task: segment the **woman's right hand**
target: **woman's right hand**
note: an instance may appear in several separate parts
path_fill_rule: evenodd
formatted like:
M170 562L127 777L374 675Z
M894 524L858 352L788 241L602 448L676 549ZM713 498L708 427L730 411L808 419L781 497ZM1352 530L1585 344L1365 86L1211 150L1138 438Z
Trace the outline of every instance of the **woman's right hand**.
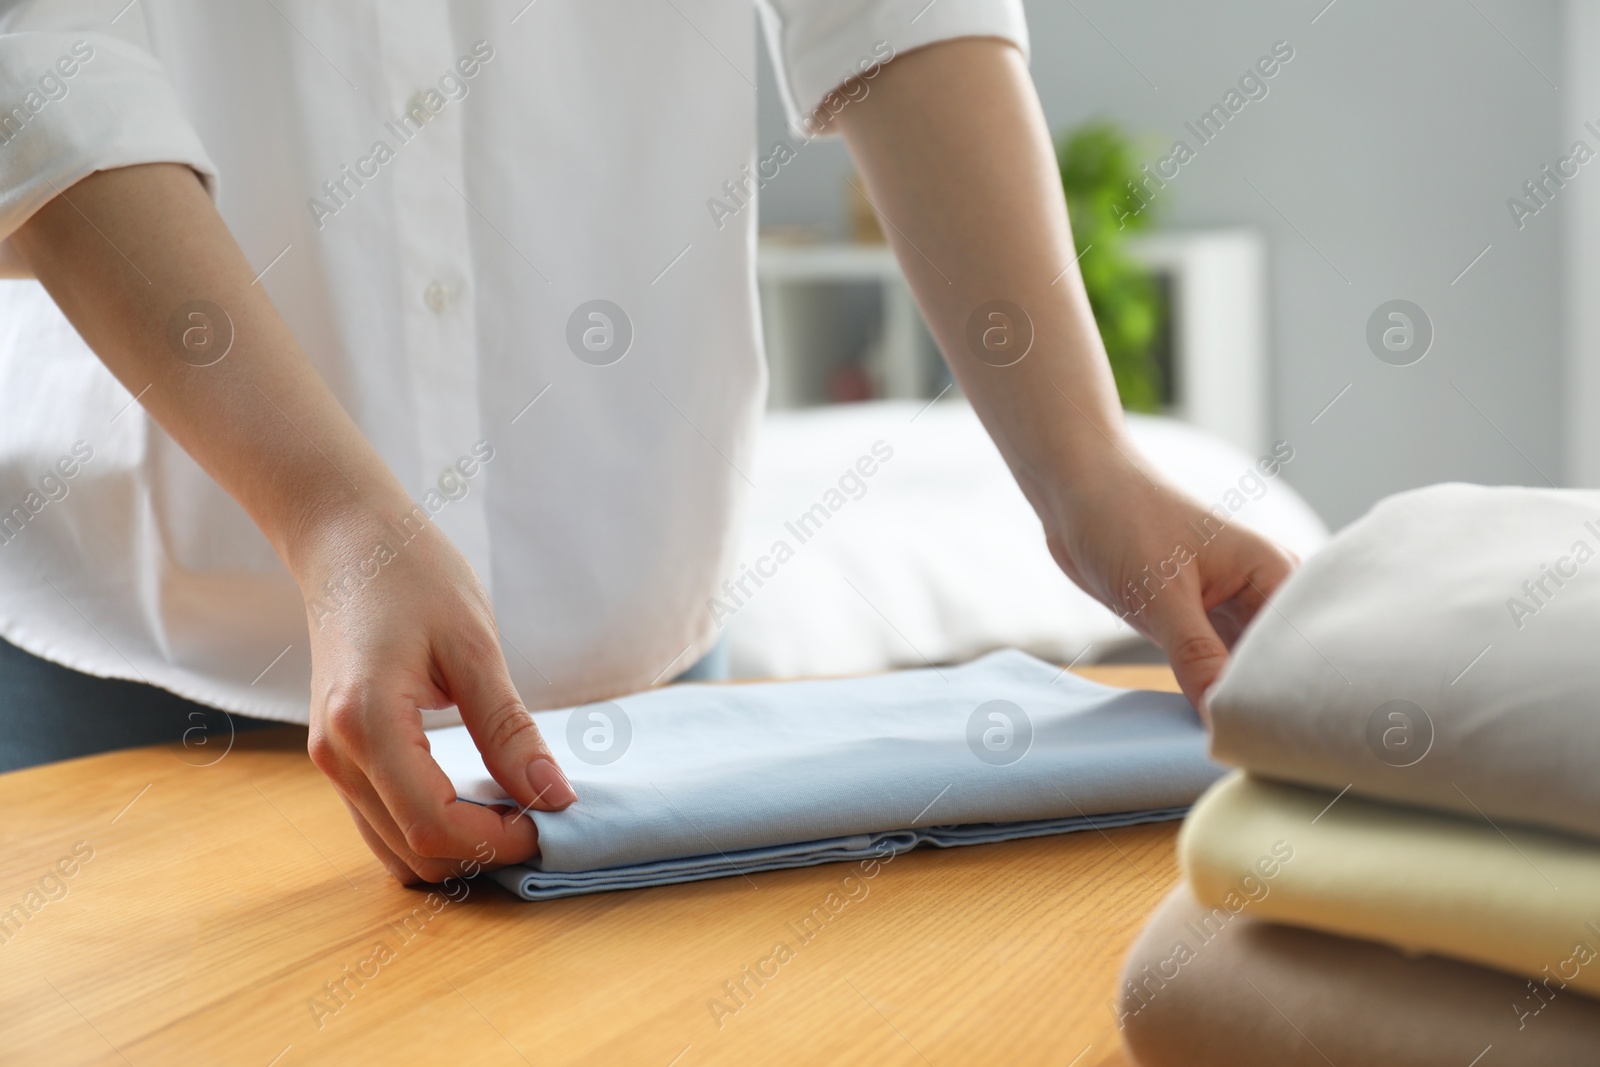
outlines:
M401 883L437 882L466 870L522 862L537 854L537 833L526 809L559 810L577 800L510 679L487 594L467 561L419 508L403 522L399 513L384 522L365 517L320 524L333 530L315 534L298 576L307 605L313 662L309 746L311 758L336 786L369 847ZM431 756L420 711L455 704L492 776L523 810L494 809L459 800L449 780Z
M313 664L310 753L347 802L368 845L400 881L438 880L480 865L523 862L538 850L532 820L457 800L449 781L431 757L418 709L457 706L491 774L522 808L561 809L576 799L510 681L487 595L468 563L420 510L305 357L193 171L179 164L118 166L89 175L46 205L13 234L10 241L68 318L130 393L249 514L290 570L307 600ZM200 363L172 345L172 316L201 298L224 317L233 335L224 357ZM393 557L378 561L376 548L387 540ZM408 516L415 536L396 533Z

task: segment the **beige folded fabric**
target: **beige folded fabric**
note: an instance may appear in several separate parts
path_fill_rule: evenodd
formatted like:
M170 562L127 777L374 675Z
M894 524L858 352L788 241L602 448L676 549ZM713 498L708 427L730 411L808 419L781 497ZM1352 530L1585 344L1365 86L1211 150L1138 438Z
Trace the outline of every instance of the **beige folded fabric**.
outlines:
M1600 673L1594 642L1600 618L1600 492L1443 484L1390 497L1341 532L1287 581L1241 637L1228 668L1208 696L1215 759L1268 776L1424 806L1600 836L1600 716L1594 708Z
M1600 847L1585 839L1371 801L1356 796L1263 781L1236 771L1212 787L1194 807L1179 837L1179 859L1196 898L1207 907L1389 944L1410 951L1450 956L1532 978L1549 989L1600 993Z
M1249 910L1223 918L1197 902L1186 886L1179 886L1157 911L1129 953L1117 1008L1127 1048L1141 1067L1399 1067L1589 1067L1600 1060L1600 1003L1568 991L1535 995L1524 979L1438 957L1410 958L1384 946L1261 921Z

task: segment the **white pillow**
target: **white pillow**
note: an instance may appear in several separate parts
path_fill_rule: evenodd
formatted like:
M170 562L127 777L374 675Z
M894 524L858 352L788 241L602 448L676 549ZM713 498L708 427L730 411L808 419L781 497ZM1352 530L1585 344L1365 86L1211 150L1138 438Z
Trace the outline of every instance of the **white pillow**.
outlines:
M1089 662L1140 637L1066 578L1048 554L1040 524L969 404L962 400L936 403L881 401L768 414L758 447L740 565L712 612L725 627L734 675L744 677L826 676L963 661L995 648L1016 647L1047 660ZM1287 483L1294 461L1273 479L1262 477L1255 457L1190 426L1166 418L1130 416L1132 437L1157 466L1206 505L1225 502L1237 519L1306 557L1327 541L1327 527Z

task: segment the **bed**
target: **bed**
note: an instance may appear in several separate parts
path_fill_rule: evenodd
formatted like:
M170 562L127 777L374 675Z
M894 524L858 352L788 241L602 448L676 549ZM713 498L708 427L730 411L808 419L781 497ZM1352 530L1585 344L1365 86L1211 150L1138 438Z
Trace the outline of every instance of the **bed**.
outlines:
M877 401L769 413L749 473L755 486L729 583L709 607L723 629L735 677L829 676L963 661L997 648L1015 647L1050 661L1083 663L1139 659L1149 644L1065 577L1050 557L1038 522L968 403L957 401ZM1328 539L1327 526L1289 484L1295 473L1292 457L1274 478L1261 478L1255 457L1191 425L1161 416L1129 416L1132 437L1155 464L1205 505L1244 499L1234 517L1305 558Z

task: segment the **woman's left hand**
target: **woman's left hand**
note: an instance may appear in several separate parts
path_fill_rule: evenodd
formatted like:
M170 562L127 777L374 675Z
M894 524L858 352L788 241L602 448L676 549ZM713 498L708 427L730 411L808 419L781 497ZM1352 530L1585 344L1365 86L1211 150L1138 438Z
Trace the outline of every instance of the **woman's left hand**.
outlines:
M1135 455L1130 445L1127 449L1109 449L1090 476L1077 478L1047 521L1047 542L1056 561L1072 580L1165 650L1184 693L1205 718L1204 696L1222 672L1234 641L1299 562L1292 554L1234 521L1225 521L1170 484Z

